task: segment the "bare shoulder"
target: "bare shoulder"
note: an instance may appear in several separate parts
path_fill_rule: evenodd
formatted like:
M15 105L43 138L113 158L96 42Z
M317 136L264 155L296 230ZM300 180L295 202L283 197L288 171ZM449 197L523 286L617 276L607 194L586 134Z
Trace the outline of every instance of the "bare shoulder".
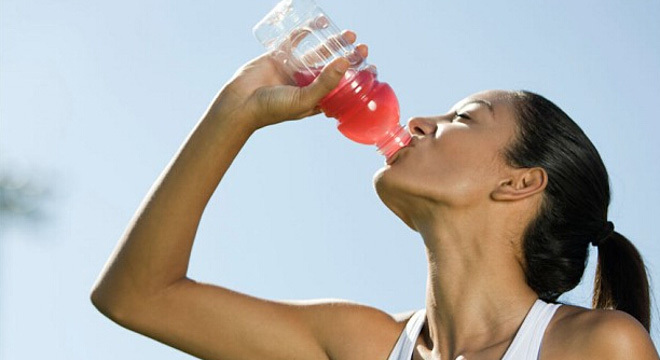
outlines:
M401 330L412 317L414 314L416 310L411 310L409 311L402 312L398 313L395 313L391 315L394 320L401 326Z
M647 330L634 318L625 312L616 310L589 309L577 306L565 305L558 309L549 326L544 337L540 360L569 359L654 359L660 359Z

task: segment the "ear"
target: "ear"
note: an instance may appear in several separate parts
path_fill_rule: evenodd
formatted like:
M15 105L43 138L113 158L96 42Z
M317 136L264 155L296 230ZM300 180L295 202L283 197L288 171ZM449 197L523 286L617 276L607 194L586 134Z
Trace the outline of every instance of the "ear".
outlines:
M491 194L491 199L499 201L513 201L526 198L541 192L546 188L548 179L546 171L538 167L533 168L528 168L514 169L511 175L511 177L500 182L495 190Z

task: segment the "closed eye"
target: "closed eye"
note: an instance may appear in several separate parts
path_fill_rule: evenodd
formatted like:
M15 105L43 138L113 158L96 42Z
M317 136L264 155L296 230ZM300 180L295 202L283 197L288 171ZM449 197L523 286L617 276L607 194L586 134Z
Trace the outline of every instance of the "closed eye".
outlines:
M464 119L471 120L471 119L467 114L463 113L454 112L454 119L452 120Z

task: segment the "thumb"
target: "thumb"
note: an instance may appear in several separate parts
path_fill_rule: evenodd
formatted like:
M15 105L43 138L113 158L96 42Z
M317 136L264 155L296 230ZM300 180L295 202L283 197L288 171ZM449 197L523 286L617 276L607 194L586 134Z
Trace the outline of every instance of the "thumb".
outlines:
M350 65L349 61L345 58L342 57L334 60L324 68L317 78L309 85L301 89L301 99L307 106L312 107L317 105L325 95L326 95L337 86L346 71Z

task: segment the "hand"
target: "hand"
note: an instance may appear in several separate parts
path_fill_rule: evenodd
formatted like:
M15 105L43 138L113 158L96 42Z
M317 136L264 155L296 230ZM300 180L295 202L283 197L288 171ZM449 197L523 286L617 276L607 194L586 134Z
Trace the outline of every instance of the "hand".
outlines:
M337 58L325 67L319 76L310 85L303 87L299 87L281 70L280 66L270 53L266 53L242 66L220 92L211 107L211 111L229 112L234 116L241 116L244 121L249 121L254 130L270 125L289 120L299 119L320 113L318 106L319 101L328 93L336 87L350 64L346 58ZM350 43L354 43L356 39L355 33L351 31L344 31L341 36ZM365 59L368 54L368 49L366 45L361 44L356 46L357 52Z

